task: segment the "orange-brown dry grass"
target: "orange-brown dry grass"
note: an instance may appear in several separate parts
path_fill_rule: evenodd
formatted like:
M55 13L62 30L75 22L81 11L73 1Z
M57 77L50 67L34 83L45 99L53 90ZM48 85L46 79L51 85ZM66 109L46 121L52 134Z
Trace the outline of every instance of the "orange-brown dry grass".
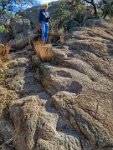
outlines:
M33 44L35 48L37 54L42 61L51 61L53 59L53 55L52 48L51 44L46 44L41 41L42 40L36 40L38 41L33 41Z
M0 58L2 62L2 64L6 63L8 55L10 51L11 47L8 43L4 44L0 44Z

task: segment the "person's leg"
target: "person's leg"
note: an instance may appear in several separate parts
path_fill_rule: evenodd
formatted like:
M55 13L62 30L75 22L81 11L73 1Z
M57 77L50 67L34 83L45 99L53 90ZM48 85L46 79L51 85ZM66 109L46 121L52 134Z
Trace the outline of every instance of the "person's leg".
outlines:
M45 42L46 41L45 38L45 28L46 30L45 26L45 22L42 22L42 41Z
M45 28L45 41L49 40L48 39L49 27L49 23L46 23Z

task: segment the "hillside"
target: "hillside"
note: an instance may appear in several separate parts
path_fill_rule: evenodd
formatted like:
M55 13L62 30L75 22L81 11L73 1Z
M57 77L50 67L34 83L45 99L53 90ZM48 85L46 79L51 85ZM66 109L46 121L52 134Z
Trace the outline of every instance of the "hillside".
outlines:
M0 68L0 149L11 150L113 150L113 121L112 117L113 113L113 29L112 24L103 24L105 25L89 27L79 27L65 36L65 42L63 45L53 46L52 50L54 54L54 58L52 62L45 63L40 61L33 48L29 45L23 48L19 49L16 44L16 51L10 53L8 62L5 66Z
M48 62L43 62L39 57L33 44L40 35L38 28L38 15L39 7L33 7L17 13L9 22L8 28L9 32L0 32L0 44L8 41L11 46L11 50L6 64L2 65L0 60L0 150L113 150L113 121L112 117L113 113L113 24L104 20L106 19L100 19L101 13L95 16L92 7L79 1L70 0L72 1L66 1L54 2L50 4L49 10L52 18L50 22L52 29L50 32L51 42L50 47L53 49L49 49L53 55L52 61ZM63 43L60 42L60 36L59 31L64 27L65 34ZM1 49L4 48L0 45L0 57L2 54Z

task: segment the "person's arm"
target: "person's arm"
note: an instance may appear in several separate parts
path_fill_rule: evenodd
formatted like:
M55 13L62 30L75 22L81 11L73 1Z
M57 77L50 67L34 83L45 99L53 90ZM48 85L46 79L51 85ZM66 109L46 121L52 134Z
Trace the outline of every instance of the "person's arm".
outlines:
M48 22L52 21L51 20L51 17L49 12L48 18Z
M48 19L50 19L50 13L48 16Z
M48 11L47 14L46 18L48 21L48 23L50 19L50 15Z

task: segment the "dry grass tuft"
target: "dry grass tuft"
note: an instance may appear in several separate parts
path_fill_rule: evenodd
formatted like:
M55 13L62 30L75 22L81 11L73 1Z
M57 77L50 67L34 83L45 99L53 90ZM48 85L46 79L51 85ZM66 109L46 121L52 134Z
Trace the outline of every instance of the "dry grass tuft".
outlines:
M9 54L11 47L8 43L4 44L0 44L0 58L3 64L6 63L8 54Z
M35 48L37 54L42 61L51 61L52 60L54 55L53 56L52 48L51 44L46 44L39 40L37 41L33 41L33 44Z
M7 55L8 55L10 51L11 47L11 44L10 46L7 42L5 45L6 56Z

